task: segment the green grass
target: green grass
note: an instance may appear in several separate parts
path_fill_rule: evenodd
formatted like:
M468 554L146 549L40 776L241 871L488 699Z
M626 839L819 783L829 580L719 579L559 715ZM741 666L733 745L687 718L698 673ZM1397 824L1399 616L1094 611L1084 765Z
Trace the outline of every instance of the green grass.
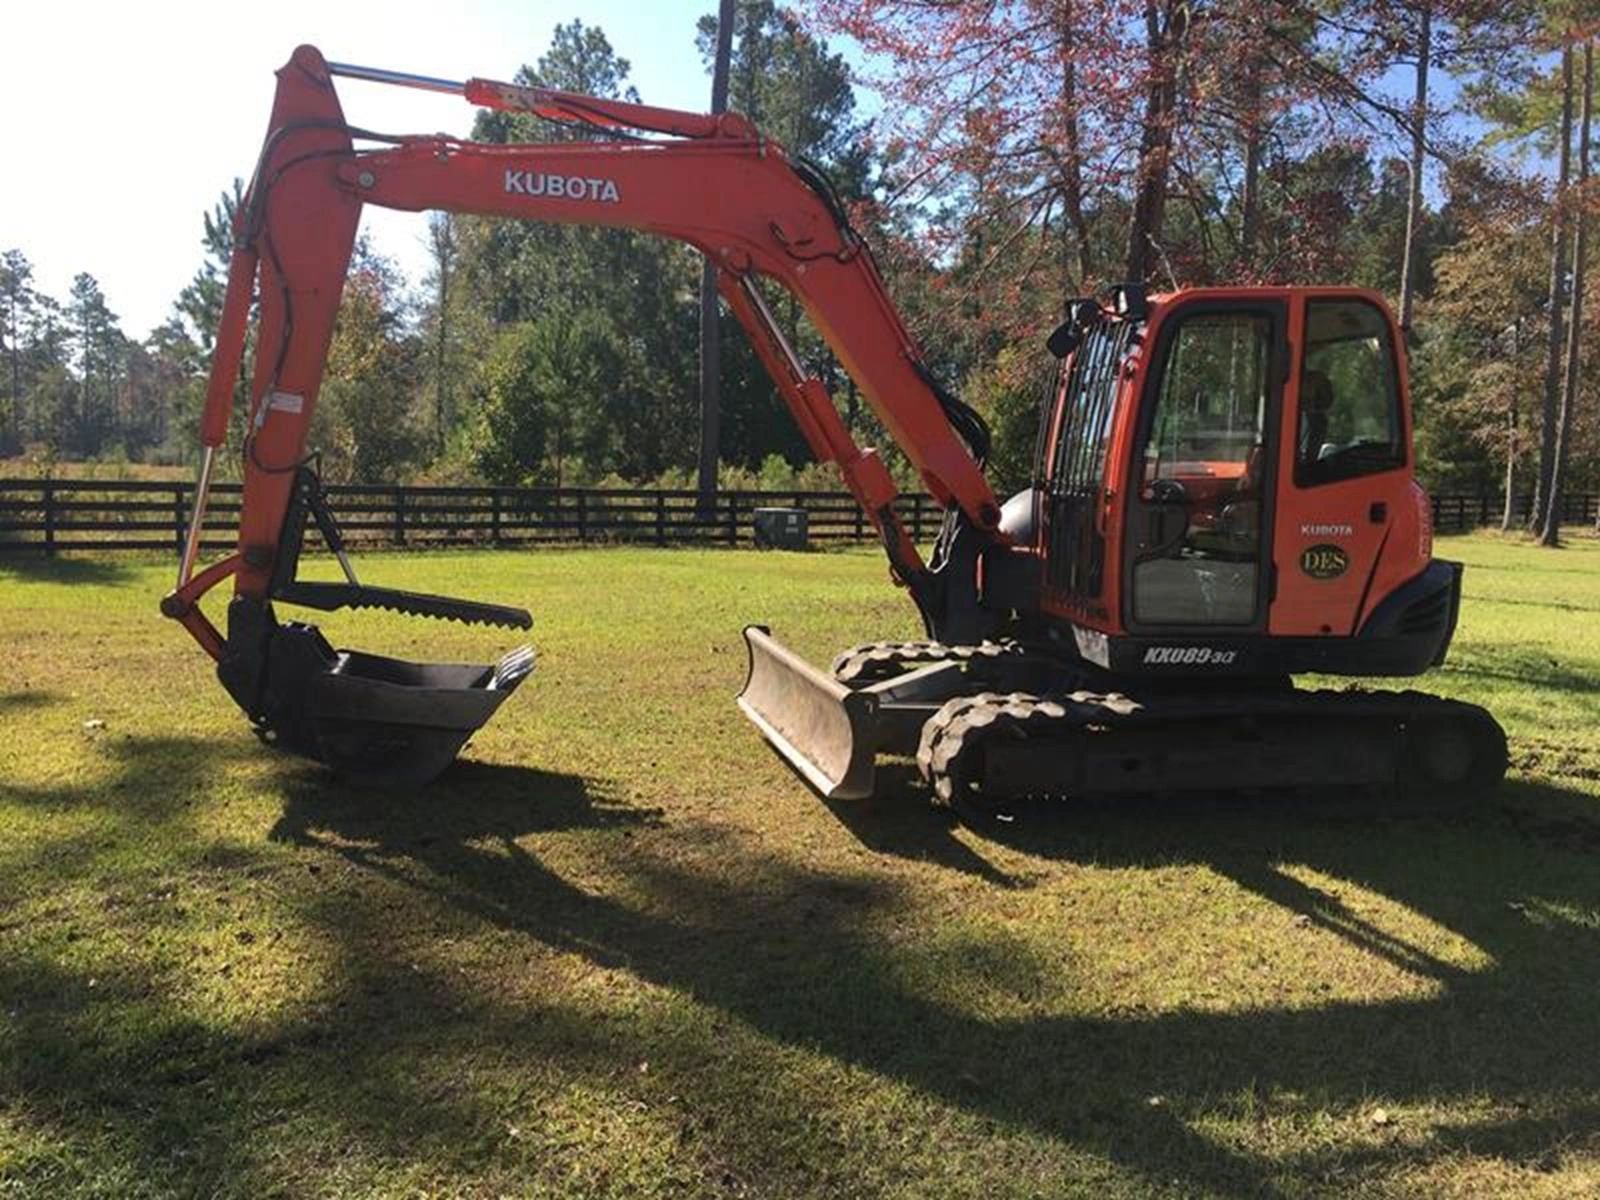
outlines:
M1073 805L982 837L933 812L905 770L871 803L822 804L767 750L731 705L744 668L739 626L759 618L816 661L853 640L914 634L909 603L886 584L878 555L607 550L368 557L371 581L527 604L542 666L432 791L411 799L355 794L253 741L196 647L154 611L171 567L96 561L0 563L0 1196L335 1195L819 1196L1578 1195L1600 1190L1600 542L1551 553L1479 536L1440 544L1469 563L1466 607L1450 663L1428 686L1490 705L1509 729L1516 772L1492 803L1416 816L1309 798ZM492 658L504 636L442 623L357 614L324 621L336 642L416 657Z

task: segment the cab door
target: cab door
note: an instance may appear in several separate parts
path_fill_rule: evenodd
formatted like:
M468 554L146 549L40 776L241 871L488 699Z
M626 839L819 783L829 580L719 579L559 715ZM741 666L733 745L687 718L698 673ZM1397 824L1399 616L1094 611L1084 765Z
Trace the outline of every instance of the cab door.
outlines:
M1419 532L1411 478L1400 353L1392 321L1376 296L1352 291L1298 294L1295 341L1299 348L1286 418L1276 530L1280 551L1278 591L1270 631L1286 635L1349 635L1355 633L1373 588L1381 560L1415 562Z
M1134 446L1123 557L1124 623L1131 633L1229 634L1265 629L1272 577L1272 502L1282 384L1285 373L1287 304L1268 298L1248 302L1206 298L1182 302L1161 320L1141 402L1140 423Z

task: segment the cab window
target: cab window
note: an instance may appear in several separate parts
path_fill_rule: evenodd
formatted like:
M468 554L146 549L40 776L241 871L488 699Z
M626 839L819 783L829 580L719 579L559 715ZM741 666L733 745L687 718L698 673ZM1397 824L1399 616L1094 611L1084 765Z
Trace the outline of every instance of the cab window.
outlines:
M1274 321L1261 312L1201 312L1183 317L1170 340L1143 451L1139 504L1129 528L1133 542L1132 617L1142 625L1248 625L1257 618L1262 552L1262 510L1267 422L1273 395Z
M1401 422L1395 357L1387 322L1378 308L1361 300L1313 301L1308 304L1304 361L1300 382L1295 479L1298 486L1313 486L1399 468L1406 460Z

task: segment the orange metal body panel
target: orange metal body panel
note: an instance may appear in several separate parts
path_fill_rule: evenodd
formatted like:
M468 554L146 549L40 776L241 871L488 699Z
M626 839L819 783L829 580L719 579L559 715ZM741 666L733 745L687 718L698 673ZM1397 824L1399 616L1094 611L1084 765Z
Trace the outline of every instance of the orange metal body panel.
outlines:
M1307 302L1320 299L1353 299L1367 302L1384 315L1396 361L1405 463L1389 471L1308 487L1299 487L1294 478L1295 439L1290 435L1279 438L1277 504L1272 543L1279 587L1271 609L1268 630L1273 635L1352 635L1380 600L1426 567L1431 557L1431 529L1426 529L1427 500L1413 479L1411 408L1403 339L1380 293L1354 288L1301 288L1293 290L1289 333L1293 364L1284 393L1284 430L1296 430L1300 417L1300 386ZM1317 579L1301 568L1301 555L1312 546L1335 544L1349 556L1349 566L1335 579Z

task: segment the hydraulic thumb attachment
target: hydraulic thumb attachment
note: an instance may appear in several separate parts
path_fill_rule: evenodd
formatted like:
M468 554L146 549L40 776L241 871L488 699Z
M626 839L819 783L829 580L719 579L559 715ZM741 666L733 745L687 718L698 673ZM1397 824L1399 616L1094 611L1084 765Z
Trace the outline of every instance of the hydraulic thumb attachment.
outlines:
M344 550L343 538L314 472L303 466L297 473L268 601L238 595L229 605L227 635L217 669L220 681L249 717L262 740L329 765L354 784L378 787L418 787L447 768L469 738L534 669L533 651L525 646L512 650L496 663L483 665L419 663L333 648L313 624L278 621L272 601L319 609L370 608L505 627L529 628L532 618L522 609L364 585L358 581ZM303 581L295 578L307 520L314 522L345 572L344 583Z

